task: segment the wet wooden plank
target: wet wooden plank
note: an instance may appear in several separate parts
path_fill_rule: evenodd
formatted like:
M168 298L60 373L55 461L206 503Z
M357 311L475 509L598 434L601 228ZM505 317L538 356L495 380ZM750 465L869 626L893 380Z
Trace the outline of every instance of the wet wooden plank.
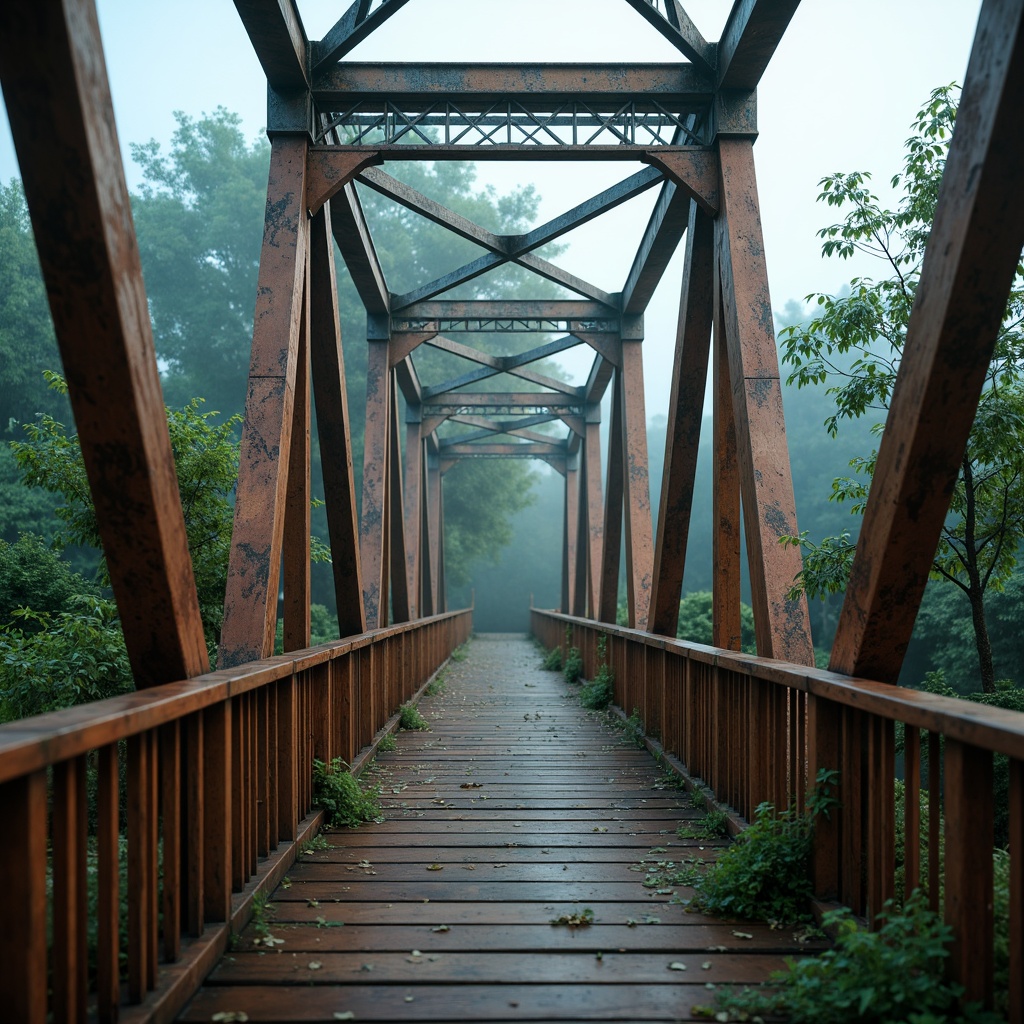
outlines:
M275 894L259 928L249 927L231 956L219 966L181 1020L209 1020L216 1013L246 1013L251 1021L328 1020L349 1011L359 1020L501 1021L506 1020L688 1020L692 1006L711 999L706 984L758 983L800 947L791 933L685 912L690 890L651 878L686 861L713 859L726 843L680 838L675 830L702 817L685 792L667 787L653 759L577 704L560 675L541 671L538 650L521 638L476 637L467 660L448 668L446 693L420 702L432 732L398 733L398 750L381 756L365 780L381 786L387 805L382 823L324 833L328 847L303 854ZM590 908L594 923L574 929L551 923ZM686 962L687 971L669 969L672 962Z

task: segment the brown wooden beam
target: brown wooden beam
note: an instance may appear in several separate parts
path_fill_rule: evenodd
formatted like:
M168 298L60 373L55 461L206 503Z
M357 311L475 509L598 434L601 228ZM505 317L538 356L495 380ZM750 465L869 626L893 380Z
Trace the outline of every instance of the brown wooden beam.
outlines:
M272 655L274 644L296 373L306 248L307 222L304 197L305 138L279 136L272 143L263 248L261 254L245 416L241 441L239 474L220 653L222 668Z
M362 578L350 424L346 388L334 258L334 245L328 204L313 218L311 228L311 361L325 499L340 636L359 634L367 629L362 591Z
M1024 47L1021 4L1004 0L987 0L982 10L909 325L899 374L892 399L830 662L833 670L894 683L899 674L989 365L1024 237L1024 207L1019 198L1019 175L1024 152Z
M674 637L677 629L680 597L683 580L703 410L712 322L714 273L714 223L694 202L691 206L672 378L663 475L656 535L650 631Z
M769 294L751 140L725 138L719 143L722 168L722 212L716 224L716 244L721 280L724 321L735 410L744 522L759 654L801 664L813 664L813 651L805 597L792 601L786 596L802 566L799 547L782 545L779 538L798 534L782 402L771 302Z
M168 432L148 310L95 11L91 0L43 1L31 4L5 4L0 7L0 73L34 232L107 565L136 685L144 687L200 674L208 669L207 653Z

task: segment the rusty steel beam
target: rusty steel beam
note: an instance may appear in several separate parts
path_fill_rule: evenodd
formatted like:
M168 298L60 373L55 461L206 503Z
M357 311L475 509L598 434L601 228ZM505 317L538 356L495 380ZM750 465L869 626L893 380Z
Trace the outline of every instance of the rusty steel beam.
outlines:
M383 162L383 156L372 151L338 151L333 149L311 148L307 155L307 205L311 214L315 215L323 204L331 199L360 173L375 165Z
M709 214L716 215L719 207L719 182L720 176L717 153L714 149L664 150L652 149L645 154L645 159L659 169L673 182Z
M307 247L300 315L292 423L283 537L283 651L301 650L311 645L310 603L311 599L311 561L310 416L310 285Z
M653 547L646 433L646 422L641 341L624 341L622 345L622 407L625 538L627 596L629 612L628 624L632 628L647 630L653 577Z
M393 368L409 356L420 346L436 336L436 331L410 332L402 332L393 334L390 350L391 367Z
M443 443L439 455L444 459L463 457L497 457L504 456L520 458L535 458L544 455L563 456L565 452L565 443L556 439L543 442L467 442L455 441Z
M589 404L599 403L602 399L612 378L616 365L621 365L621 352L618 364L600 356L594 361L584 389L585 402Z
M753 90L757 87L799 4L799 0L735 0L718 44L718 57L717 74L719 89Z
M598 620L614 624L617 617L618 589L621 561L625 460L623 434L623 412L621 370L616 370L613 378L608 444L602 547L598 585Z
M422 402L424 390L421 385L412 358L407 358L392 366L400 389L406 401L414 406L419 406Z
M425 398L423 402L424 409L433 411L445 407L460 409L501 407L502 408L523 408L527 409L544 408L552 410L563 408L577 408L583 400L568 395L539 392L481 392L479 393L459 393Z
M679 604L683 579L703 410L712 322L714 273L714 223L695 203L691 205L671 387L664 465L656 536L650 631L674 637L678 626Z
M270 656L274 646L291 432L307 239L307 219L304 200L305 138L278 136L272 142L263 245L261 253L245 415L240 448L240 462L219 659L223 668Z
M421 522L420 526L421 546L420 573L420 607L422 616L429 616L435 614L436 604L436 559L434 546L434 530L432 490L435 480L428 438L424 433L422 443L422 463L423 469L421 495Z
M404 516L407 586L410 618L414 619L422 614L422 598L420 590L420 568L422 544L423 466L423 448L419 410L409 408L407 413L405 451Z
M563 541L562 576L562 610L568 614L572 612L575 602L577 543L579 521L578 493L579 477L578 464L574 466L567 463L564 478Z
M973 421L1024 238L1024 210L1017 185L1024 148L1024 47L1021 4L1004 0L987 0L983 7L969 65L903 353L831 659L833 670L891 682L898 676Z
M201 674L208 669L208 659L167 426L146 297L95 11L91 1L42 2L0 5L0 74L64 370L110 577L136 686L145 687Z
M587 549L587 581L586 614L592 618L598 618L600 597L599 591L604 531L601 467L600 406L595 404L588 407L586 420L583 459L586 465L586 501L588 534L586 539Z
M724 321L734 402L745 530L758 654L802 664L814 664L806 599L791 600L786 596L802 564L798 546L782 546L780 537L798 534L783 410L771 301L769 294L751 140L725 139L719 141L722 167L722 213L716 223L716 251L720 271Z
M707 103L715 90L711 75L685 63L614 64L400 63L366 63L348 62L327 68L317 74L312 96L322 108L346 109L362 101L384 99L405 110L455 96L460 104L501 103L511 99L528 109L581 98L591 101L607 101L619 107L625 94L663 105Z
M624 314L644 313L686 229L691 202L690 196L670 180L664 184L641 241L621 293L621 307Z
M587 464L581 447L576 454L578 468L578 481L576 502L577 510L577 519L575 533L574 575L572 588L573 596L569 613L582 617L587 616L589 560L589 540Z
M407 573L407 555L405 535L405 513L401 451L397 373L392 370L391 403L389 433L388 501L389 505L389 557L391 608L394 622L408 622L412 616L410 592Z
M308 68L308 42L296 4L291 0L235 0L235 7L271 87L277 89L307 89L310 83Z
M372 12L369 0L355 0L322 40L313 43L311 50L311 63L315 73L321 73L325 66L330 66L344 56L408 2L408 0L385 0Z
M389 342L385 341L368 341L368 352L366 415L360 525L360 556L363 575L363 598L368 629L376 629L387 624L386 578L388 571L385 557L390 408Z
M388 314L390 310L390 297L386 282L354 185L350 183L343 187L332 203L332 224L334 236L358 294L368 314Z
M592 301L553 299L530 300L526 299L500 300L438 300L419 303L402 310L402 318L412 320L451 320L456 319L475 320L520 320L539 319L583 321L610 317L609 310L604 304Z
M678 0L665 0L666 13L662 14L649 0L627 0L625 1L703 72L714 74L717 56L715 44L707 42L699 31Z
M703 154L708 149L703 145L677 146L667 142L660 145L648 141L643 143L587 144L558 143L529 145L518 143L497 143L484 145L452 143L410 144L402 143L377 143L331 147L338 154L376 154L386 161L446 161L451 160L535 162L557 161L562 162L626 162L649 161L655 145L659 153L666 153L692 151Z
M729 363L727 333L724 321L720 273L716 264L713 276L714 307L713 315L713 534L712 645L729 650L742 650L741 611L741 507L736 428Z
M360 634L367 629L363 600L355 481L335 270L333 238L328 204L314 217L311 226L311 357L319 442L325 457L321 459L334 584L341 636Z

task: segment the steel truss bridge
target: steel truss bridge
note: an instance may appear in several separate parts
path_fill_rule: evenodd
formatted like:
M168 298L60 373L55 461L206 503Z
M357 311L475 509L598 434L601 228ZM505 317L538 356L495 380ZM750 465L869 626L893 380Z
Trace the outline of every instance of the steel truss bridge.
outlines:
M798 534L754 165L757 87L799 0L736 0L719 41L706 40L678 0L622 0L677 48L678 62L646 65L368 64L350 60L352 49L411 0L355 0L323 40L308 40L294 0L236 0L236 8L267 77L271 163L219 666L209 665L164 415L157 365L93 0L39 0L0 9L0 73L103 543L138 693L0 727L0 873L5 888L0 1003L12 1021L172 1019L319 822L312 805L311 759L366 760L393 714L470 634L470 613L446 608L443 477L462 458L538 458L565 477L562 608L534 614L533 630L549 647L571 638L593 674L604 643L616 672L616 703L640 708L672 764L707 783L742 824L762 800L800 803L819 770L838 771L841 807L815 834L815 895L871 918L894 892L897 852L910 888L925 877L955 934L948 969L971 999L992 999L992 754L1010 757L1010 1016L1024 1020L1024 728L1018 715L895 688L1024 240L1020 169L1024 146L1024 5L1018 0L985 0L896 388L828 671L815 669L805 601L786 596L801 556L778 538ZM386 169L404 160L625 161L621 181L524 235L497 235L411 188ZM361 204L370 190L480 247L476 259L401 294L390 287ZM675 639L706 381L714 394L714 649ZM678 246L685 249L663 483L653 528L641 359L645 310ZM541 247L652 189L657 199L620 290L607 292L538 254ZM310 408L314 394L341 637L310 650ZM336 287L338 252L364 304L369 365L361 494L356 495ZM572 298L458 300L451 291L511 264L559 286ZM920 792L930 809L927 845L895 850L895 722L905 725L906 832L921 826ZM740 535L745 537L759 654L740 655ZM585 383L570 386L541 364L574 346L593 354ZM97 936L87 936L86 866L98 876ZM421 376L427 351L460 368L439 380ZM285 656L273 658L279 591L283 589ZM629 624L614 625L620 577L625 576ZM119 776L127 771L127 833L120 835ZM471 343L483 334L510 339L499 355ZM127 844L127 882L121 883L118 850ZM602 402L611 410L602 452Z

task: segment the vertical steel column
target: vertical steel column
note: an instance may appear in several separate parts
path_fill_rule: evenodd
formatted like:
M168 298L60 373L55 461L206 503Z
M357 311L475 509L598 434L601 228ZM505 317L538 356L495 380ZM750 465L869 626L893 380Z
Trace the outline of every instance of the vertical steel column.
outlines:
M389 561L392 611L394 622L408 622L411 617L410 605L411 599L407 569L407 555L405 529L406 514L404 503L399 416L399 401L397 377L393 369L391 375L391 406L389 430L389 481L388 494L389 516Z
M621 381L622 399L623 454L626 572L628 607L628 625L632 628L647 630L653 575L653 543L646 433L646 422L641 341L623 339Z
M245 416L241 442L240 464L219 663L228 667L271 655L274 644L288 474L305 263L307 223L304 191L307 136L276 136L272 141L263 247L261 255Z
M390 404L389 341L369 340L368 345L366 420L364 440L364 464L362 486L362 510L360 522L360 551L363 576L363 590L367 629L375 629L386 624L388 611L387 592L388 567L385 562L387 496Z
M739 137L718 140L722 179L721 211L716 223L716 244L736 425L738 459L758 654L804 664L814 664L805 596L793 601L786 596L802 564L798 547L780 545L779 537L798 534L785 427L771 303L769 293L751 139Z
M406 424L404 504L404 524L405 536L407 587L410 617L415 618L422 615L422 602L420 592L420 562L422 546L422 487L423 447L421 433L422 414L420 408L407 405Z
M584 430L583 457L586 464L586 493L585 498L588 526L586 567L587 577L586 614L593 619L599 618L600 590L604 526L601 467L601 451L600 428L601 412L599 402L586 405Z
M612 384L611 409L607 463L601 568L598 590L598 617L601 622L616 623L618 591L622 539L623 499L624 490L623 479L624 461L621 371L616 368Z
M571 613L575 599L577 544L579 512L578 504L579 494L579 463L578 454L566 458L564 477L564 508L562 576L562 610L567 613Z

